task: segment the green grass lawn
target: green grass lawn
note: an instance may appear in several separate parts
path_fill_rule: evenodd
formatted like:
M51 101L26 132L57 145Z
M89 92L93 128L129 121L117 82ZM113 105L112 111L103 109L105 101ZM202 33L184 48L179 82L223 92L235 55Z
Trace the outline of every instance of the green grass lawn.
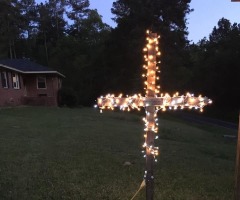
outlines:
M22 108L0 109L0 199L23 200L50 199L59 200L63 199L80 200L130 200L140 185L143 178L145 161L141 153L141 146L144 140L143 135L143 124L140 116L128 113L108 112L101 114L96 110L88 108L77 109L59 108L28 107ZM158 143L161 152L155 168L156 173L155 178L155 199L168 200L228 200L233 199L234 187L234 176L236 141L230 141L223 138L223 134L236 134L236 131L205 125L199 125L195 126L186 122L170 118L160 113L160 126L159 131L160 139ZM135 200L144 200L146 191L142 190ZM134 164L128 166L123 165L126 160Z

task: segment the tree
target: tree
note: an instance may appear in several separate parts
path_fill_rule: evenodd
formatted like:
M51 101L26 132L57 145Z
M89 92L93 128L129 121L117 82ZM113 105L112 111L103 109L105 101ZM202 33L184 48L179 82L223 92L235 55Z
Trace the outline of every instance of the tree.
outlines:
M73 34L67 35L63 38L57 42L56 48L51 52L49 61L51 66L59 66L58 70L67 76L64 82L65 86L73 88L79 98L79 103L83 105L88 105L94 102L99 94L100 87L101 83L100 79L104 62L104 55L103 53L105 38L107 38L110 31L110 27L103 22L101 17L96 10L89 10L87 15L83 19L79 20L79 31L77 35Z
M80 31L81 21L83 18L87 16L89 9L89 0L67 0L69 8L70 6L70 11L67 11L67 15L69 19L73 21L73 23L70 27L70 29L69 31L71 35L75 35L76 36L78 35Z
M190 0L183 1L181 0L166 1L160 0L118 0L113 3L112 13L115 15L114 19L117 24L117 28L112 32L111 39L108 44L108 53L110 60L108 60L108 69L106 80L106 84L113 90L118 90L120 84L124 91L125 92L134 92L129 88L134 88L133 90L139 91L142 87L140 78L142 71L141 67L143 63L142 56L142 49L144 45L145 32L148 28L161 34L160 44L160 48L163 54L161 68L164 68L163 73L161 75L161 84L166 89L171 91L182 88L185 83L183 80L180 85L178 81L179 73L184 74L184 72L188 71L188 62L185 61L188 56L185 48L188 43L186 36L187 36L186 21L186 15L190 13L191 11L189 7Z
M22 37L28 39L32 37L35 33L36 26L37 16L36 5L35 0L21 0L17 3L19 3L20 15L22 16L23 20L23 26Z
M16 43L16 53L18 58L22 58L25 57L29 58L33 57L32 53L33 48L35 45L36 38L37 34L37 13L35 0L20 0L18 1L19 9L19 16L20 14L22 20L21 23L21 31L18 38L19 38Z
M6 0L2 0L1 2L0 0L0 41L1 45L0 46L1 56L4 57L16 58L17 57L16 53L15 44L17 39L18 39L21 32L22 24L22 17L20 14L19 5L17 0L10 1Z
M49 2L45 2L45 4L41 3L42 4L37 5L38 16L37 20L38 28L37 40L38 44L38 51L42 52L43 48L45 53L45 60L44 64L49 64L49 60L50 50L56 46L57 42L60 38L65 36L65 31L66 33L65 27L67 23L64 18L63 16L65 11L65 1L57 0L50 0Z
M63 36L64 36L65 31L65 27L67 24L66 20L64 18L64 14L66 11L65 6L67 5L66 1L62 0L49 0L49 7L51 15L51 19L53 26L53 32L55 32L56 38L56 40Z
M199 87L200 83L204 93L209 96L213 97L216 106L221 107L239 109L240 95L240 91L239 87L240 83L239 77L240 73L239 62L240 64L240 25L235 23L232 25L229 20L223 18L219 20L218 25L214 27L209 37L209 40L205 39L200 41L197 45L193 45L191 53L191 58L194 68L193 72L195 76L194 80L195 82L195 87Z
M108 33L111 29L109 28L111 27L106 24L102 22L102 16L99 15L97 11L98 10L89 10L87 15L86 18L82 19L79 25L80 25L80 29L79 34L81 40L85 41L87 44L91 46L94 45L94 46L100 43L104 37L104 34Z

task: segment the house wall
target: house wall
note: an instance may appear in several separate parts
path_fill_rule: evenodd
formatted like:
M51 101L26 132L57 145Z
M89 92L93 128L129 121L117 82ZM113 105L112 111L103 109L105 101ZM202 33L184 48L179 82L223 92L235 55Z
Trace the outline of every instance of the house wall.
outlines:
M59 77L58 77L55 75L46 75L46 89L38 89L37 84L37 76L39 75L25 75L23 78L25 89L24 104L33 105L38 105L57 106L58 104L57 99L59 87Z
M8 88L3 88L2 84L1 75L0 78L0 106L17 106L22 104L22 96L24 95L23 82L22 76L19 73L20 89L14 89L13 87L12 76L11 71L8 71L4 70L7 72L8 80Z
M20 84L20 89L15 89L13 88L12 77L12 73L11 71L7 71L7 72L8 78L8 88L3 88L1 79L1 75L0 78L0 107L7 106L32 105L58 106L57 98L58 96L58 91L60 88L59 81L60 79L56 74L42 75L39 76L45 76L46 78L46 89L38 89L37 86L37 74L19 74L18 72ZM1 71L5 71L7 70L4 70L0 69L0 73Z

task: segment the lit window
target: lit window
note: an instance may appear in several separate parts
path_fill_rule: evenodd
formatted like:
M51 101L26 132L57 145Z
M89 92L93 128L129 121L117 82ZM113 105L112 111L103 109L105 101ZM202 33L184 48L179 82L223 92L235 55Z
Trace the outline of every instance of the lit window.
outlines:
M13 87L15 89L20 89L19 77L18 74L14 73L12 73L12 77Z
M46 89L46 77L40 76L42 77L37 77L37 88L40 89Z
M5 71L1 73L1 77L2 87L4 88L8 88L8 82L7 71L6 73Z

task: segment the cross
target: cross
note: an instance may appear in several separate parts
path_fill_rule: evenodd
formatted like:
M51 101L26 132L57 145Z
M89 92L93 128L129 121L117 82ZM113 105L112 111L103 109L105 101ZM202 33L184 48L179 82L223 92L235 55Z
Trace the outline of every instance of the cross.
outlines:
M143 65L143 67L147 72L141 76L146 77L145 86L146 93L144 97L140 94L136 94L132 96L122 97L122 93L118 96L113 95L109 94L104 97L102 96L98 98L97 103L102 113L102 109L112 109L112 110L116 107L120 107L121 110L128 110L135 109L140 110L141 107L145 107L146 115L143 119L145 123L144 135L145 139L143 146L146 159L146 170L144 175L146 186L146 200L153 200L154 177L153 172L154 162L157 161L156 157L158 154L158 148L154 144L154 140L158 138L157 134L158 130L157 116L157 112L160 110L165 111L167 108L175 110L179 108L181 109L188 108L193 108L202 110L204 106L211 103L211 100L206 97L203 97L200 95L197 97L189 93L185 95L180 95L177 93L172 96L168 94L163 94L159 95L160 86L156 86L156 81L160 78L157 76L157 72L160 72L157 63L157 57L161 55L158 46L160 36L155 33L153 33L148 30L147 33L147 46L142 50L146 52L145 59L146 65Z

